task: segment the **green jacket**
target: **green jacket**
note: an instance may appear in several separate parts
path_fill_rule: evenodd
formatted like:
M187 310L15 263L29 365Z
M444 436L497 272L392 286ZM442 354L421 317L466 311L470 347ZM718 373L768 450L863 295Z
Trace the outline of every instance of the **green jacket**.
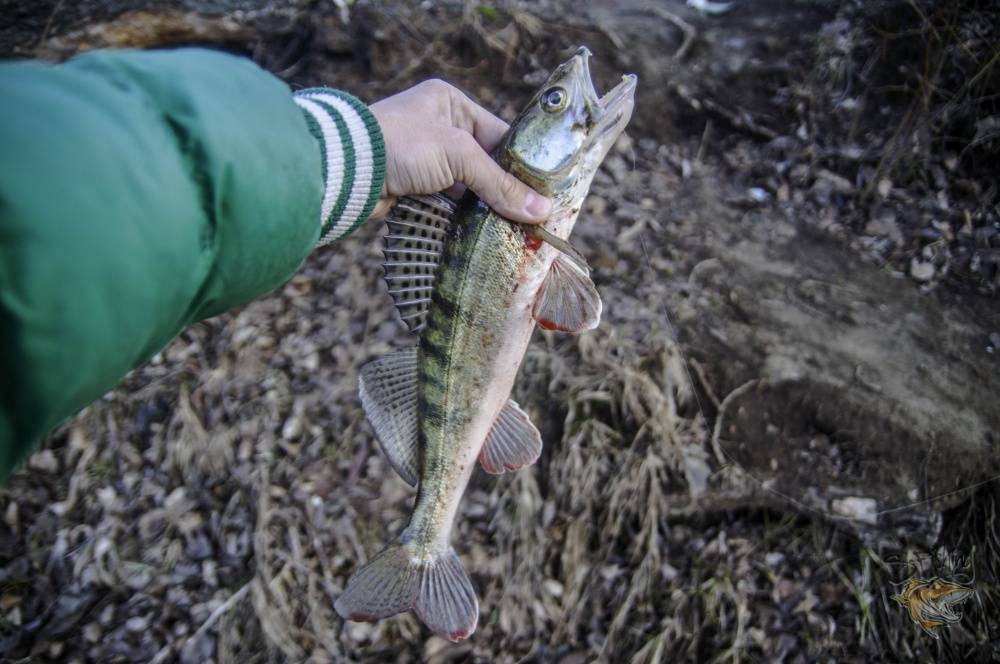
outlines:
M166 52L94 52L57 66L33 62L0 63L0 480L4 479L45 433L114 386L128 370L148 360L189 324L251 300L283 283L297 270L312 247L347 234L368 217L382 189L385 153L378 125L366 107L349 95L324 88L291 93L286 85L246 60L210 51L189 49Z

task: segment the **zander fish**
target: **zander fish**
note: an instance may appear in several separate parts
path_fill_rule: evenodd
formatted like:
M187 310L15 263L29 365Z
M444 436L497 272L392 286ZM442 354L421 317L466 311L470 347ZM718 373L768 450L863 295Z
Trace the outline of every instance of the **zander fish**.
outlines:
M975 590L969 586L935 577L929 580L910 578L900 594L890 597L904 607L908 612L912 621L921 627L926 633L935 638L939 637L938 628L959 622L962 618L961 605L974 594Z
M597 327L603 305L584 262L567 241L597 168L632 116L636 76L628 75L602 98L591 82L587 48L580 48L571 59L557 68L512 125L493 155L500 165L554 200L552 215L541 228L513 223L496 214L470 191L457 204L442 195L401 200L387 220L385 277L400 314L411 330L421 334L419 345L378 358L361 369L359 392L362 405L392 466L410 485L420 484L412 519L399 537L354 574L334 607L344 619L374 621L411 609L436 635L458 642L476 629L479 608L476 594L451 543L451 531L460 501L477 460L487 473L498 474L532 464L541 452L541 436L524 411L508 396L536 323L545 329L577 333Z

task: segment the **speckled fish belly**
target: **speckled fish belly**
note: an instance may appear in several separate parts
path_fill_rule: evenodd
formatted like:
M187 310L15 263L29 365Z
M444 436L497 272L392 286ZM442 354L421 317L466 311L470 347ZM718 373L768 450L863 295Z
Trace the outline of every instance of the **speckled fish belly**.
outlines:
M358 395L392 468L419 491L411 521L396 540L354 574L335 606L340 615L350 620L377 620L411 609L436 634L456 642L473 633L479 617L477 596L451 544L452 525L462 496L477 462L489 473L498 474L533 464L542 450L541 436L526 414L509 396L536 323L547 329L578 333L598 326L602 303L584 262L566 242L598 165L627 123L632 111L635 77L629 76L602 98L597 95L590 80L587 49L581 48L573 58L559 67L512 125L497 151L497 162L554 200L553 214L541 229L516 224L500 217L470 192L457 204L442 195L401 200L387 220L385 277L404 323L421 335L419 345L392 353L362 368Z

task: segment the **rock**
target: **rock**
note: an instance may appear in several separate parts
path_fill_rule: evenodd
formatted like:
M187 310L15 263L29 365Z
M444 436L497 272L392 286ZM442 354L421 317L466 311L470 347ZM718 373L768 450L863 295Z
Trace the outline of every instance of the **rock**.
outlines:
M135 616L127 619L125 626L126 630L133 633L140 633L146 630L149 625L149 618L144 616Z
M83 635L85 640L91 643L96 643L101 637L103 633L101 626L97 623L88 623L83 630Z
M848 497L835 499L831 503L832 512L836 515L860 521L867 524L874 525L877 523L877 501L871 498L859 497Z
M910 275L916 280L920 282L927 282L932 280L936 273L936 269L933 263L921 261L915 257L911 259L910 268Z
M780 552L770 552L765 555L765 560L766 564L770 567L775 568L779 566L783 563L785 559L785 555Z

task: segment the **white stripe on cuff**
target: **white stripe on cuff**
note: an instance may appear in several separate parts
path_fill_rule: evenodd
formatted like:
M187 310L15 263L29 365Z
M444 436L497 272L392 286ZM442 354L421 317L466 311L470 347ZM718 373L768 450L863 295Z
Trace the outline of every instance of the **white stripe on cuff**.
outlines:
M293 100L314 118L322 130L326 157L326 176L325 189L322 201L320 224L321 228L325 225L339 197L342 186L345 171L344 158L344 149L341 143L340 133L336 125L327 112L320 106L304 97L296 96Z
M346 233L357 221L369 198L373 175L373 154L371 140L364 119L349 103L336 95L319 93L320 94L309 94L308 97L328 104L339 112L346 125L354 143L355 157L355 173L353 186L347 203L336 225L320 240L321 244L337 238Z

